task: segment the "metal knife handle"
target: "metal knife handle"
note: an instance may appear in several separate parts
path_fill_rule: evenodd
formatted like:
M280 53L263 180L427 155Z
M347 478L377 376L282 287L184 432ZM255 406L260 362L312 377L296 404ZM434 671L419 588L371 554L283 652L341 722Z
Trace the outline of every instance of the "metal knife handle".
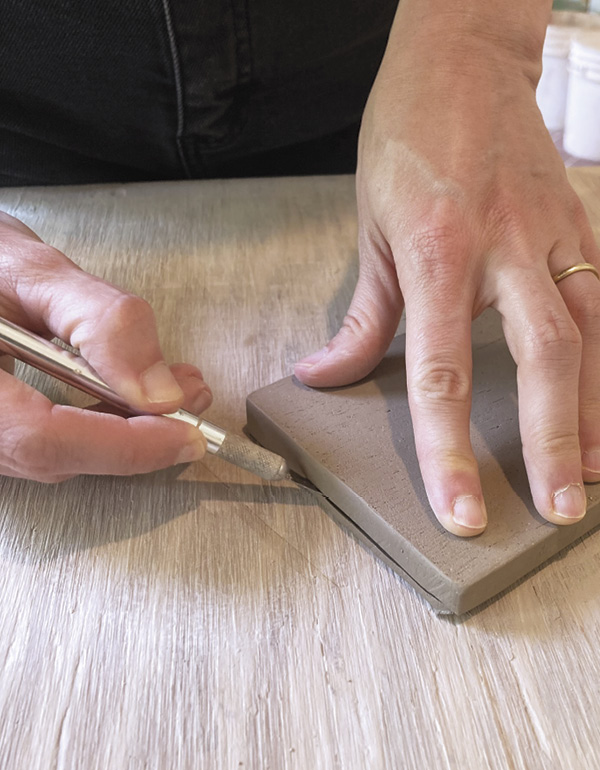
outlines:
M100 400L132 414L149 414L133 408L114 391L107 384L82 357L15 324L0 317L0 350ZM245 469L269 481L281 480L290 477L286 461L281 457L239 436L229 434L223 429L183 409L162 416L186 422L199 429L207 440L207 451L237 466Z

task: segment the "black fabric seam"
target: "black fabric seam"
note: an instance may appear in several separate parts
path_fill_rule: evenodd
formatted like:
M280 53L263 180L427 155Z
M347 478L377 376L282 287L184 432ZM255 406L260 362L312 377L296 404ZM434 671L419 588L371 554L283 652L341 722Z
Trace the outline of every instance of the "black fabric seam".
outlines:
M175 141L179 157L184 173L189 180L193 177L184 148L183 141L185 122L183 84L179 52L170 9L169 0L161 0L167 32L172 60L173 73L176 96L176 103L177 121Z

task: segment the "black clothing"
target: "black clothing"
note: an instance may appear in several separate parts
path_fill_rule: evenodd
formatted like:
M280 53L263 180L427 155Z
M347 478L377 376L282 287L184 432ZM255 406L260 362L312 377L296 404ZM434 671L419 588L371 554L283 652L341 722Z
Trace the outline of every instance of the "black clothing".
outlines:
M354 171L358 128L363 108L383 53L397 0L108 0L0 0L0 186L243 176L350 172Z

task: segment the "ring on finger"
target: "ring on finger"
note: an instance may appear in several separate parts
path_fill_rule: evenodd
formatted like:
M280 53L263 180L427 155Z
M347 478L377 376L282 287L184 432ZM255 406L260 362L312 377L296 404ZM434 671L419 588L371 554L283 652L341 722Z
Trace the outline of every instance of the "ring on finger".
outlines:
M600 281L600 274L597 268L593 264L586 262L582 262L565 269L552 276L552 278L555 284L559 283L560 281L569 276L578 272L587 271L592 272Z

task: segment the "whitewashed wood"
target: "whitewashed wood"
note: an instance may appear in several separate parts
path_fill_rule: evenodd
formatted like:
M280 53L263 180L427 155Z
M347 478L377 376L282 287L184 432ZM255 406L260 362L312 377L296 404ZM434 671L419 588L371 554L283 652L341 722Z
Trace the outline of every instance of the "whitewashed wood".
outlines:
M496 768L600 768L597 727L600 720L600 536L595 533L493 603L461 619L440 619L396 576L340 529L301 490L266 484L211 457L203 463L139 478L83 478L52 487L0 478L0 767L12 770L225 768L263 769ZM295 359L321 345L337 326L350 299L357 268L353 179L335 178L16 190L0 191L0 204L88 269L145 296L155 306L168 358L200 364L217 397L208 417L232 428L242 428L246 393L288 373ZM600 232L600 170L576 170L571 174ZM47 391L66 399L65 387L43 384Z

